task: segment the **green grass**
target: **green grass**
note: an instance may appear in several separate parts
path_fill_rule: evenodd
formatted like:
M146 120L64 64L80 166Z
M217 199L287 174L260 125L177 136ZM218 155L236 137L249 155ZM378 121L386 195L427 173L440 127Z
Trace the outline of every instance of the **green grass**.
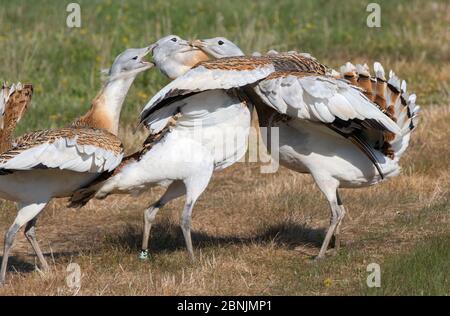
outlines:
M448 97L448 73L444 68L448 63L448 25L445 14L449 9L445 1L436 1L432 4L422 1L380 1L382 12L382 28L370 28L366 26L366 1L351 0L347 1L288 0L278 1L276 5L270 0L195 1L191 0L175 1L158 0L146 1L139 0L121 1L80 1L82 13L82 27L73 29L66 28L66 2L53 0L30 1L20 0L12 1L0 0L1 49L0 80L31 82L36 88L31 111L21 123L18 133L33 129L63 126L85 111L101 85L100 70L109 67L115 56L126 48L148 45L164 35L174 33L186 38L204 38L222 35L235 41L248 53L270 49L287 50L293 49L310 52L324 62L334 67L351 60L372 62L378 60L395 69L411 83L410 87L419 93L419 103L440 103ZM123 124L132 123L145 102L167 81L155 71L150 71L140 76L129 94L123 113Z
M436 236L419 244L411 251L407 253L398 255L392 257L381 266L381 287L366 290L366 294L371 295L450 295L450 234L443 236Z

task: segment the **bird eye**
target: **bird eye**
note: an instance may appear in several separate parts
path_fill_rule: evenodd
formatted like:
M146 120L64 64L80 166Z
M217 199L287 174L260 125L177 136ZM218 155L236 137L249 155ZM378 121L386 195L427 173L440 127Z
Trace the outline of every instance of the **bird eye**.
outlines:
M219 40L218 43L219 45L223 45L225 43L221 40Z
M175 37L171 39L171 41L176 42L177 42L177 37L176 39Z
M138 59L138 56L136 56L131 59L136 60Z

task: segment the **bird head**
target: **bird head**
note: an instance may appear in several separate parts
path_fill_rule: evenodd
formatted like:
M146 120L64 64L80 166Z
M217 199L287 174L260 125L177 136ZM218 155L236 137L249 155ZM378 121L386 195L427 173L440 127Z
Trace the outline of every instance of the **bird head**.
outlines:
M239 47L235 44L227 39L223 37L216 37L209 39L197 40L190 42L192 46L200 49L211 57L216 59L220 58L229 57L243 56L245 55Z
M197 64L202 61L208 60L210 58L203 51L196 47L191 46L187 41L175 35L170 35L160 39L152 45L150 46L152 51L153 61L157 68L165 75L171 79L174 79L182 75Z
M144 58L151 50L151 46L143 48L131 48L126 50L116 57L114 62L109 71L109 79L120 78L134 78L137 74L153 67L154 65L150 62L145 61Z

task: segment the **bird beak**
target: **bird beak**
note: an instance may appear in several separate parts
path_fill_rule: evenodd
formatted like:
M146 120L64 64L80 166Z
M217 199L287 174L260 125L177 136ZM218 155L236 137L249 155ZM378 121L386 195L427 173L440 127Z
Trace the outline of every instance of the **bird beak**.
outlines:
M151 62L144 60L144 57L148 55L154 49L155 45L156 44L153 44L145 48L145 50L142 55L141 58L141 63L143 66L142 68L145 70L147 70L155 66L153 62Z
M147 70L152 68L156 65L152 62L144 61L140 62L143 64L143 69L144 67L146 71Z
M147 47L147 53L149 53L153 55L153 50L159 45L156 43L153 44Z
M114 79L115 78L122 77L133 74L135 75L142 72L150 69L154 67L155 65L153 62L145 60L146 56L148 55L151 50L151 47L145 47L140 49L139 48L138 58L134 64L133 62L133 69L127 72L120 74L117 76L109 77Z
M205 45L203 41L196 39L198 40L189 41L189 44L193 47L198 48L202 49Z

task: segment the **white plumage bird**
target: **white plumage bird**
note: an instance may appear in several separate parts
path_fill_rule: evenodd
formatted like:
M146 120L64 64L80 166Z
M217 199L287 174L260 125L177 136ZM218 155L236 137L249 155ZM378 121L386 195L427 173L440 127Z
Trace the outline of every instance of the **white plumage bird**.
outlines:
M379 63L375 63L376 78L370 78L366 67L358 66L360 73L355 73L356 79L344 73L347 80L340 79L341 75L319 63L308 54L274 52L263 56L243 57L243 53L235 44L224 38L215 38L207 40L195 41L191 44L199 48L216 60L204 62L169 84L153 97L141 113L141 121L151 120L154 113L161 111L174 99L187 95L220 89L244 92L256 108L261 127L279 127L279 161L281 165L302 173L310 173L330 204L331 222L317 258L324 257L332 236L336 238L336 250L340 247L340 226L345 214L345 209L338 193L338 188L353 188L369 186L399 173L399 158L408 146L410 133L415 127L419 107L415 105L415 95L408 96L405 83L400 89L398 78L392 73L387 84L384 78L384 71Z
M158 211L171 200L186 195L185 203L181 216L180 223L190 258L194 260L194 255L191 237L191 215L195 203L207 186L214 171L222 170L239 160L246 152L248 135L250 127L250 112L245 103L235 95L219 89L193 95L188 90L184 96L166 101L162 107L142 120L151 132L142 150L126 158L116 171L103 181L79 190L71 197L72 206L83 206L91 197L104 198L110 194L118 193L141 192L155 185L169 186L161 198L144 211L144 233L140 257L145 260L148 256L148 243L150 231ZM191 47L188 42L176 36L172 35L158 40L153 49L153 60L156 66L164 74L170 78L177 78L199 62L208 58L201 50ZM188 76L181 76L186 80L176 80L187 86L192 78ZM199 85L208 84L204 79Z
M65 128L32 132L6 143L7 147L0 155L0 197L6 199L17 202L18 214L5 236L3 257L0 275L0 285L5 283L6 270L9 254L16 234L21 227L26 225L25 234L37 255L43 270L48 270L49 267L38 245L35 234L35 226L37 217L51 199L55 197L66 197L71 195L74 191L96 179L103 173L111 171L121 162L123 155L123 148L120 140L117 136L120 113L125 97L137 74L149 68L153 65L142 60L149 51L150 47L139 49L128 49L117 57L110 70L108 79L104 87L94 100L88 113ZM9 95L8 99L1 102L5 107L6 118L11 113L6 110L15 102L20 105L17 99L22 95L22 90L18 90ZM9 128L9 124L5 124L4 129Z

